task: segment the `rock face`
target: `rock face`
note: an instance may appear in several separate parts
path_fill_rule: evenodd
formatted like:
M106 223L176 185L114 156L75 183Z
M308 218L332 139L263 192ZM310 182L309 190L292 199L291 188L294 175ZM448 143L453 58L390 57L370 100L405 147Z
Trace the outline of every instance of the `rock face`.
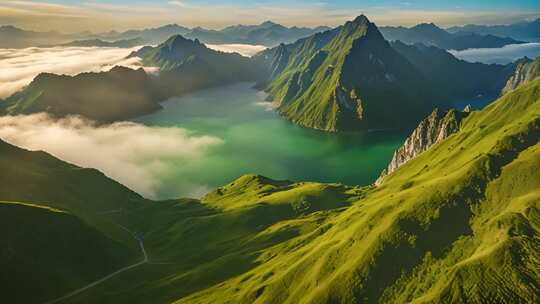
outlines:
M535 58L537 59L532 60L526 57L522 59L518 60L515 64L515 70L514 74L507 82L505 86L502 90L501 94L505 94L517 88L519 85L530 82L540 75L540 57Z
M380 176L375 183L377 186L381 184L385 176L391 174L404 164L413 159L434 145L442 141L459 130L462 119L470 113L466 112L460 112L455 110L443 111L435 109L428 117L421 121L417 128L413 132L406 140L402 146L395 152L393 157L387 168L383 170Z

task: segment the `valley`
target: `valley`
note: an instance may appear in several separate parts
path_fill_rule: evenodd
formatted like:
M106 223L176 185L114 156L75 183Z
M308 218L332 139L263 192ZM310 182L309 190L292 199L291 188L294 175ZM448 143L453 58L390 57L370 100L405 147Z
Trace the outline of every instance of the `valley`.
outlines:
M278 179L331 182L366 185L373 182L389 160L394 150L400 145L407 134L406 131L388 131L382 132L331 134L302 128L282 119L272 108L271 103L265 101L265 94L252 88L254 83L242 83L233 85L201 91L162 103L162 110L135 120L148 126L179 127L187 129L195 136L208 135L221 139L224 143L212 147L200 158L185 162L170 164L175 168L165 181L159 197L170 198L181 196L199 196L242 175L256 173Z

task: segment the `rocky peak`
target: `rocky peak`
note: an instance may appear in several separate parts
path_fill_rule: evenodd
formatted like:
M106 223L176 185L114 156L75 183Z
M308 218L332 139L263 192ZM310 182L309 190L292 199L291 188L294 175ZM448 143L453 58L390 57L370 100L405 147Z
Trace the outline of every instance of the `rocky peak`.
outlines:
M502 90L501 94L507 93L515 89L522 84L527 83L531 81L540 76L540 57L535 58L537 59L532 60L526 57L514 62L515 67L514 74L508 80L505 86Z
M459 131L461 122L469 113L467 112L460 112L455 110L443 111L435 109L429 116L420 122L418 126L406 140L402 146L395 152L393 157L387 168L383 170L380 176L375 183L375 185L380 185L385 177L398 169L398 168L427 150L434 145L442 141L451 135Z

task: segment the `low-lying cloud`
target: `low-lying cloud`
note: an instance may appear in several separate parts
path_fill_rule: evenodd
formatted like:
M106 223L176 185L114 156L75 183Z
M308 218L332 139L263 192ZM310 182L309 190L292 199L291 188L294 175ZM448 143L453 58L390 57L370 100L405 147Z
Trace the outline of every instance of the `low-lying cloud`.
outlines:
M247 57L251 57L257 53L266 49L268 47L261 45L239 44L205 44L208 48L223 52L229 53L233 53L235 52Z
M130 53L139 47L126 49L118 48L84 47L55 47L45 48L33 47L24 49L0 49L0 98L4 98L9 96L30 83L34 77L43 72L72 75L84 72L95 72L108 70L115 65L120 65L134 68L138 68L142 66L140 58L126 58Z
M47 114L41 113L30 115L8 116L0 117L0 138L14 145L31 150L43 150L65 161L84 167L99 169L107 175L143 195L152 198L160 198L160 188L164 179L171 175L179 164L188 163L204 156L208 148L224 143L221 139L210 136L193 136L188 130L180 128L149 127L141 124L130 122L122 122L104 126L96 126L93 122L77 117L70 117L62 119L53 119ZM180 193L184 196L195 196L203 194L207 189L204 185L199 185L190 181L187 176L185 181L177 181L185 187L189 187L191 193Z
M533 58L540 56L540 43L527 43L523 44L515 44L509 45L499 48L468 49L460 51L451 50L450 53L451 53L458 58L471 62L480 62L490 64L494 63L505 64L510 63L525 56Z

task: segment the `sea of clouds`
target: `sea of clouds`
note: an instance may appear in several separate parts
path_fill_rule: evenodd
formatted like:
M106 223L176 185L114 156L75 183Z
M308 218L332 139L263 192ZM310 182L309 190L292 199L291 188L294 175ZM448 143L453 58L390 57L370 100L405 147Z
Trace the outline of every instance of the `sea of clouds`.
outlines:
M503 64L510 63L525 56L533 58L540 56L540 43L534 42L531 43L507 45L500 48L489 48L471 49L461 50L463 51L450 50L451 53L458 58L471 62L480 62L490 64L494 63Z
M72 75L84 72L95 72L108 70L116 65L120 65L133 68L140 68L142 65L140 58L135 57L131 58L126 58L130 53L139 47L125 49L119 48L79 47L55 47L45 48L33 47L22 49L0 49L0 98L4 98L9 96L30 83L34 77L43 72ZM155 72L155 69L148 68L148 72Z
M251 57L257 53L266 49L268 47L260 45L238 44L205 44L208 48L223 52L230 53L235 53L235 52L247 57Z

